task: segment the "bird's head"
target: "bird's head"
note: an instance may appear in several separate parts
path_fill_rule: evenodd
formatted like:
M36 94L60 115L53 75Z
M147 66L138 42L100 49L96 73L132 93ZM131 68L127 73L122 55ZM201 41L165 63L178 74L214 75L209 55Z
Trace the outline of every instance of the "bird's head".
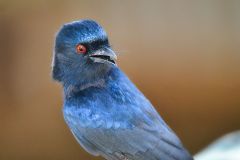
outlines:
M110 69L116 66L116 55L111 48L109 44L107 35L103 28L99 24L92 20L79 20L81 21L76 21L64 25L57 34L55 42L55 49L53 58L52 69L52 75L54 79L63 83L63 84L67 83L72 85L76 85L80 83L84 83L89 81L93 81L100 78L106 74Z

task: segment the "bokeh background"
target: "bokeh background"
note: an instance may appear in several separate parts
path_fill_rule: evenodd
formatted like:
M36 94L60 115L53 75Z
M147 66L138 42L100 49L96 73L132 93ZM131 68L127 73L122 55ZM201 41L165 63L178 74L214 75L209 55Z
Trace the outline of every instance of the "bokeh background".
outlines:
M63 119L62 112L62 91L60 85L51 80L51 60L55 35L60 26L66 22L86 18L94 19L104 26L108 34L114 49L119 55L118 64L151 101L167 122L179 136L193 155L218 137L228 132L240 129L240 0L207 0L195 1L123 0L119 1L95 0L82 1L78 0L70 0L66 1L60 0L0 0L0 130L0 160L9 160L31 159L38 160L46 159L57 160L102 159L92 157L79 146L71 134Z

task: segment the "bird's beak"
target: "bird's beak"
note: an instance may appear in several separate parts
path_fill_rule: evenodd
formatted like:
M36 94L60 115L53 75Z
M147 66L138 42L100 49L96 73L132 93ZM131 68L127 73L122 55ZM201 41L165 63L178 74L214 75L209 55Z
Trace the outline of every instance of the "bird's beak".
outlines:
M97 51L90 55L89 54L90 60L91 58L94 62L103 63L110 63L116 65L116 63L117 57L115 53L112 49L108 48L104 48L97 50Z

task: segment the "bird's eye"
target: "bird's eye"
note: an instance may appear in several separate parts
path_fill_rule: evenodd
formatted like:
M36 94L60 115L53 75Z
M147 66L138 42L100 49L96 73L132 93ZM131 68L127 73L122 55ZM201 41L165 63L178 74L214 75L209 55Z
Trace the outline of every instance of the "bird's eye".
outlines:
M85 54L87 51L86 47L84 45L80 44L79 43L76 47L76 52L79 54Z

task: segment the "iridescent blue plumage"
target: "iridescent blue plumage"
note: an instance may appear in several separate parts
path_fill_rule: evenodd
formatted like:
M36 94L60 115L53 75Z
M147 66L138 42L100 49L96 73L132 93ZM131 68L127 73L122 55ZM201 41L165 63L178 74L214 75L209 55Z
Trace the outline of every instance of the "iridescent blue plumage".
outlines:
M114 53L111 49L105 32L96 22L89 20L84 20L65 25L57 35L53 66L53 77L62 83L64 88L64 106L63 110L65 119L72 132L79 143L90 153L94 155L100 155L109 160L192 160L192 158L182 145L180 141L174 133L161 118L152 105L120 69L115 65L114 58ZM88 50L87 55L77 55L74 49L75 45L80 43L86 45Z

